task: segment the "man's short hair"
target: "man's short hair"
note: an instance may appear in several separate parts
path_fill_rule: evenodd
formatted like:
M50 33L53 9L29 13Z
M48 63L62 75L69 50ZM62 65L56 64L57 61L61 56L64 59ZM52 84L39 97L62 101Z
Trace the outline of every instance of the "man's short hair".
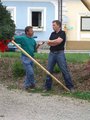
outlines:
M59 20L56 20L52 21L52 23L56 23L60 28L61 26L61 22Z
M30 29L34 28L31 26L27 26L25 29L25 33L26 35L29 30Z

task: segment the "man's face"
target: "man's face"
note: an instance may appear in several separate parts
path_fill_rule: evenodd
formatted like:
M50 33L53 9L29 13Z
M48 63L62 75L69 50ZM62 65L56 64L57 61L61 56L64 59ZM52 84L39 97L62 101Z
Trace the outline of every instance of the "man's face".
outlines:
M27 35L31 37L32 35L33 37L33 33L34 33L32 28L30 28L27 33Z
M56 22L54 22L53 24L52 22L52 27L54 31L58 31L60 28L60 26L56 24Z

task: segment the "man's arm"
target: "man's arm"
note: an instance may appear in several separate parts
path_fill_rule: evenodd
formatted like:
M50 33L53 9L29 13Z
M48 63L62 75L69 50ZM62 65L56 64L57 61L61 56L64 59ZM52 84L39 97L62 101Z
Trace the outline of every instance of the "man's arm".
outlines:
M42 45L46 42L39 42L36 46L36 50Z
M22 41L23 37L21 36L16 36L12 37L13 42L14 41L18 44L22 44L24 42Z
M63 40L62 38L58 37L57 39L53 40L48 40L47 44L50 46L55 46L60 44Z

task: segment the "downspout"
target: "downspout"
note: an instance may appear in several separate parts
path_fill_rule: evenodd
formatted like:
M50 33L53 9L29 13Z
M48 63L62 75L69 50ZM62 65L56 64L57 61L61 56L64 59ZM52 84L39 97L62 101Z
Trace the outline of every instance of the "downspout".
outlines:
M86 6L89 11L90 11L90 0L81 0L84 5Z
M62 24L62 0L58 0L58 20L61 21L61 26Z

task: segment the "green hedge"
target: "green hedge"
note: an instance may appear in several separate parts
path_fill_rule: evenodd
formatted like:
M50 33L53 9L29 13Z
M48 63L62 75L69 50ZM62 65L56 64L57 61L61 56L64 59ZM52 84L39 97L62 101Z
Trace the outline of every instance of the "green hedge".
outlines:
M22 61L17 61L12 65L12 69L14 77L23 77L25 75L25 71L21 62Z

